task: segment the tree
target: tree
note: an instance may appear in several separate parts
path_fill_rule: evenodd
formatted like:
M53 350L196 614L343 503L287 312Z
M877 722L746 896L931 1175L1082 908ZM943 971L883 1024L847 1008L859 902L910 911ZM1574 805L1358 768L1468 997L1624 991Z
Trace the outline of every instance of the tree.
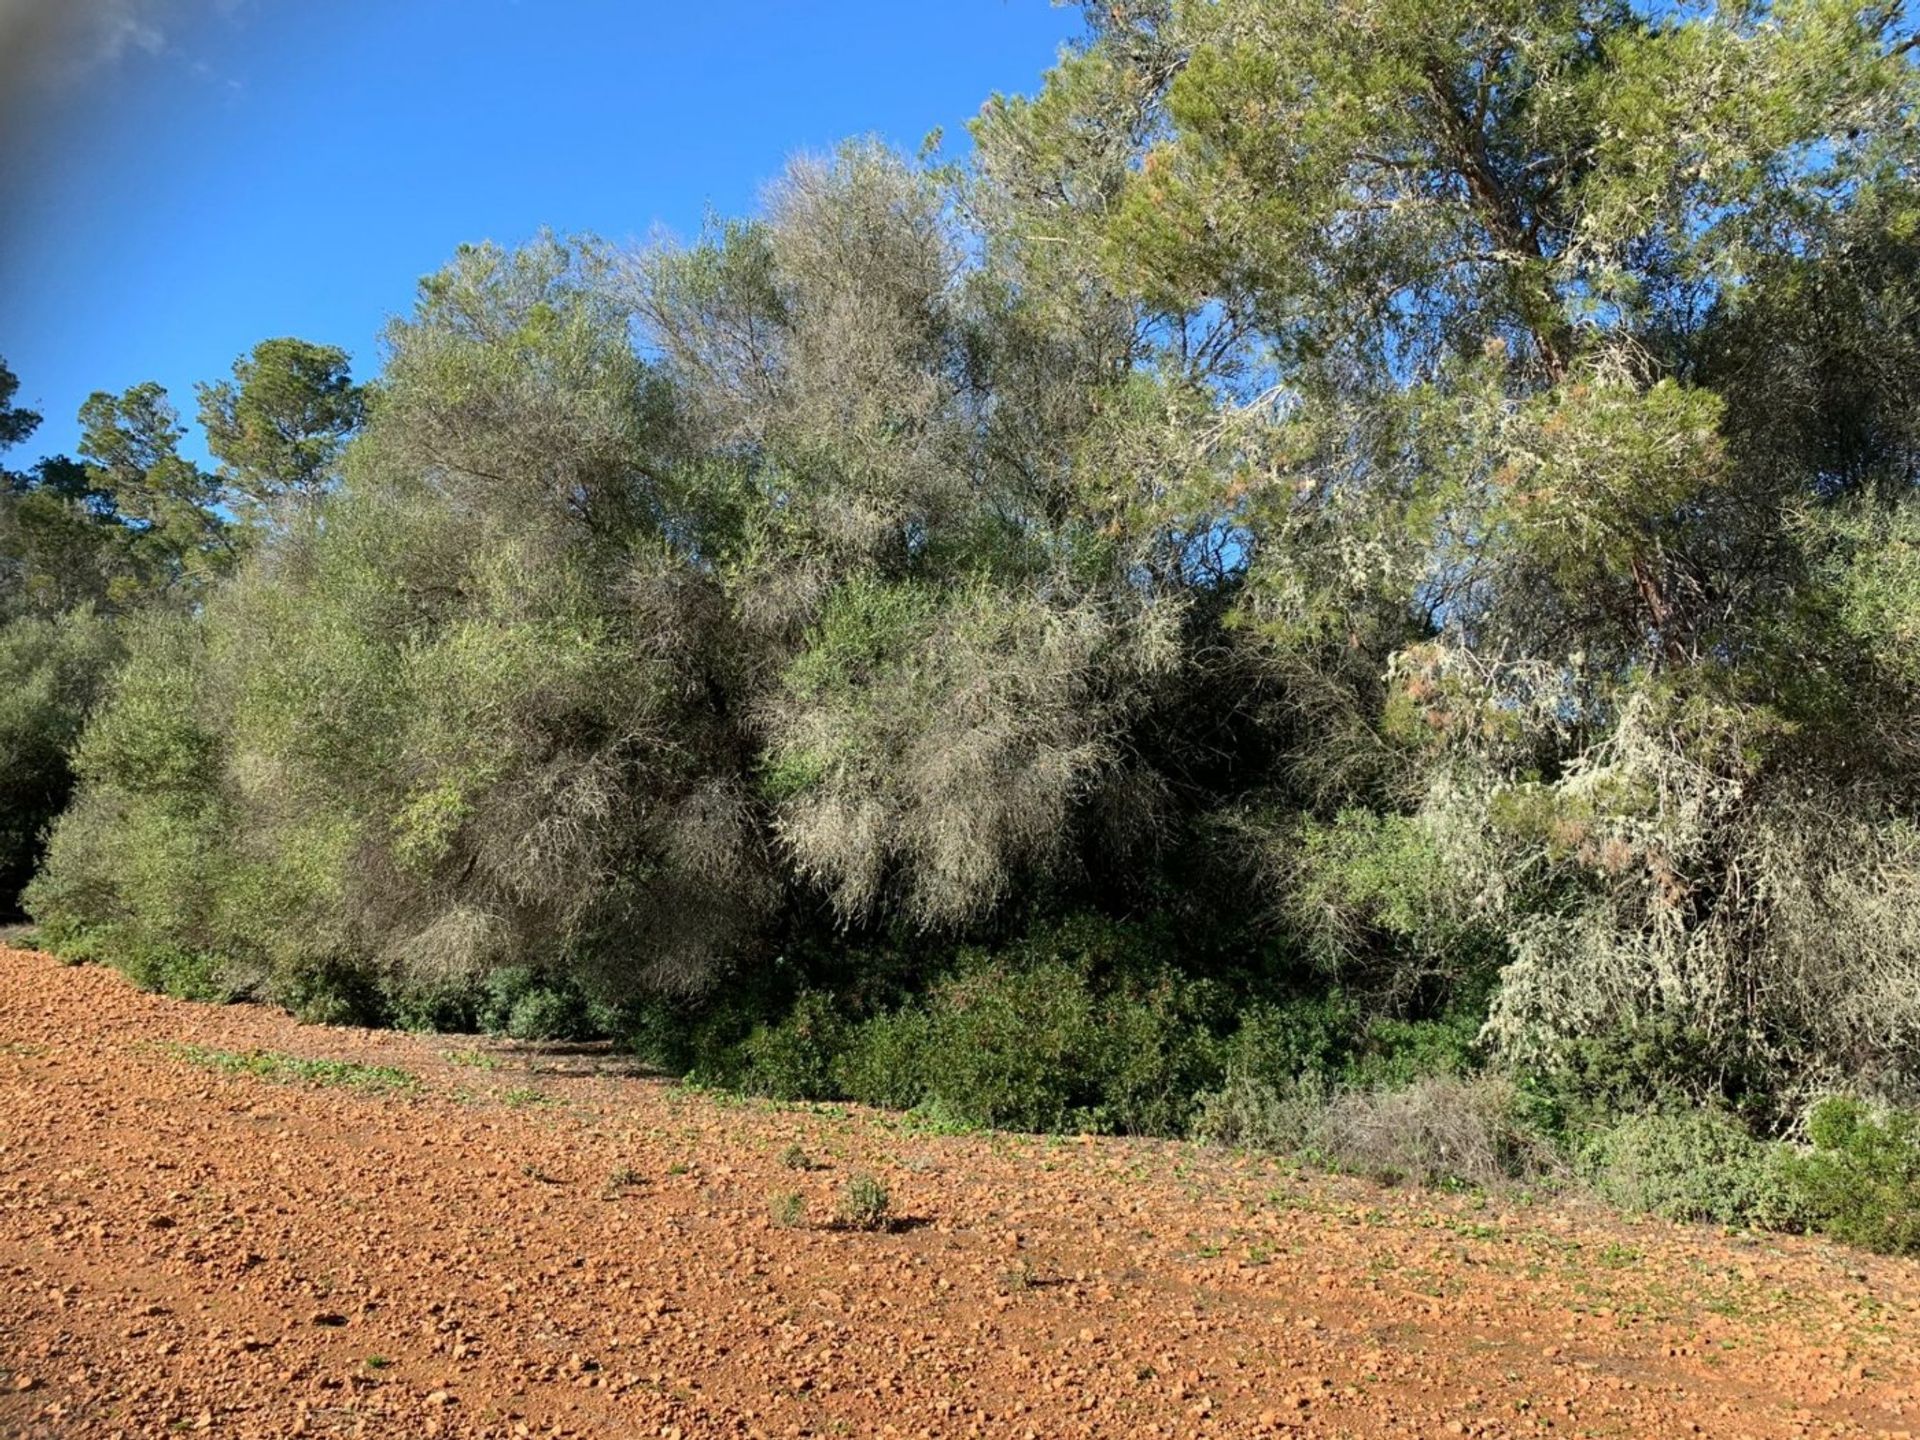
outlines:
M198 386L199 417L229 496L270 514L310 507L338 480L341 455L347 441L365 421L366 395L352 380L346 352L292 338L266 339L234 363L232 380Z
M17 406L13 401L19 387L18 379L4 361L0 358L0 451L11 448L25 441L39 426L41 418L37 413Z
M218 480L180 455L178 446L185 433L163 387L154 382L141 382L117 396L95 391L79 409L82 436L78 449L95 490L111 498L115 518L129 529L144 584L191 604L233 566L240 552L243 536L217 509L221 496Z

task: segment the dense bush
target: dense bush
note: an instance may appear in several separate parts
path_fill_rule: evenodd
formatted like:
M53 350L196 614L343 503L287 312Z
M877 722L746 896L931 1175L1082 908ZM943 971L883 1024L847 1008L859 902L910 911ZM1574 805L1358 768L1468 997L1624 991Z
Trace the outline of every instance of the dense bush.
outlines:
M39 862L44 833L68 803L74 780L69 756L119 654L120 642L107 620L88 606L58 618L24 617L0 626L0 914L9 911Z
M1783 1147L1756 1140L1730 1118L1707 1109L1675 1114L1651 1113L1627 1119L1589 1139L1580 1157L1581 1167L1599 1195L1622 1207L1671 1219L1770 1228L1788 1228L1805 1221L1805 1208Z
M1920 1254L1920 1116L1912 1112L1877 1111L1854 1098L1838 1097L1824 1101L1813 1109L1807 1128L1813 1149L1788 1163L1814 1225L1842 1241L1889 1253Z

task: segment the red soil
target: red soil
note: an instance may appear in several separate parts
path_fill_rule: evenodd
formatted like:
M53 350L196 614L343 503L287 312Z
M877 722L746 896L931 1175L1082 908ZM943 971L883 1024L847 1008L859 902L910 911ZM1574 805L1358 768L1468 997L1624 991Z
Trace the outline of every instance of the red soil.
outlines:
M1286 1166L1172 1143L917 1135L887 1114L726 1102L620 1073L611 1059L466 1040L303 1026L262 1007L198 1007L140 993L113 974L0 949L0 1434L11 1436L849 1436L1900 1435L1920 1425L1920 1267L1796 1239L1754 1239L1614 1218L1574 1205L1442 1196L1297 1175ZM182 1053L177 1044L404 1067L423 1082L410 1097L220 1073ZM832 1228L834 1196L860 1167L886 1182L900 1223L879 1233ZM770 1199L799 1191L809 1219L776 1224ZM815 1168L782 1163L797 1143Z

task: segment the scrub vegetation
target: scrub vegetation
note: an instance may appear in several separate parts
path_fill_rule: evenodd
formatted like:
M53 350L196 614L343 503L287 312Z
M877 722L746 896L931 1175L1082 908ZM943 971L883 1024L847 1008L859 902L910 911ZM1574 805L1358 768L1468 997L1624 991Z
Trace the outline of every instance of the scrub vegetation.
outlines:
M364 385L338 350L270 339L197 397L214 470L182 458L180 416L157 385L88 400L79 458L53 457L0 483L0 872L52 949L185 996L272 1000L309 1019L617 1042L698 1082L772 1097L910 1108L932 1125L1204 1136L1430 1184L1573 1177L1634 1208L1914 1249L1920 1228L1920 206L1914 24L1901 8L1802 0L1717 8L1564 0L1127 0L1101 6L1033 95L991 98L962 160L911 159L865 141L791 163L754 214L639 253L572 236L465 248L423 285ZM33 430L0 369L0 441Z

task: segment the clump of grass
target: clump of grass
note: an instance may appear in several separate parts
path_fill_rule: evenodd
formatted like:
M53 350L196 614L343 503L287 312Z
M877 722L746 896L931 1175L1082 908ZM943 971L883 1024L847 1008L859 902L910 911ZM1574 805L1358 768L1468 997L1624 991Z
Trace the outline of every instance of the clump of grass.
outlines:
M537 1088L527 1087L517 1087L506 1091L500 1097L501 1103L515 1109L540 1106L554 1103L551 1098Z
M801 1146L796 1143L789 1146L780 1157L780 1163L785 1168L802 1171L812 1171L815 1167L815 1163Z
M416 1091L421 1084L417 1076L399 1068L333 1060L312 1060L270 1050L232 1051L193 1045L167 1046L168 1052L190 1063L226 1074L245 1074L274 1082L350 1088L377 1093L399 1093Z
M806 1222L807 1208L804 1197L798 1191L777 1192L770 1197L770 1215L774 1224L782 1228L798 1228Z
M860 1171L849 1177L841 1191L838 1212L840 1223L846 1228L869 1231L883 1230L889 1224L890 1197L883 1183L870 1172Z
M629 1165L624 1165L614 1169L608 1176L606 1187L609 1192L635 1187L644 1183L645 1177L635 1168Z

